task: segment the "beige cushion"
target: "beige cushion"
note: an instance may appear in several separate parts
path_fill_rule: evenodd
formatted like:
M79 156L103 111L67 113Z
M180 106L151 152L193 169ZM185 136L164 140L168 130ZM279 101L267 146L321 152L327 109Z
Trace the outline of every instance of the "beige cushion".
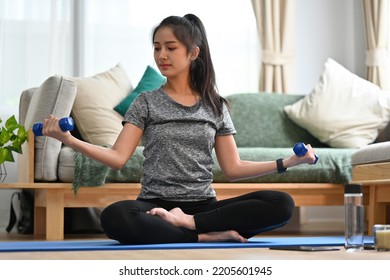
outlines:
M35 122L41 122L51 114L59 118L70 115L72 107L76 94L76 87L75 83L61 76L51 76L33 93L27 112L25 123L24 122L26 129L31 129ZM57 180L57 172L58 158L62 143L55 139L44 136L35 137L35 179L43 181L53 181Z
M332 59L328 59L325 65L325 69L319 81L312 92L304 98L297 102L284 108L287 115L296 123L307 130L322 142L327 144L332 147L341 148L357 148L365 146L373 142L378 135L378 132L384 128L389 121L390 117L390 93L381 90L378 86L363 79L352 73Z
M122 116L113 109L119 103L129 94L132 89L130 81L123 67L120 64L107 71L96 75L92 77L82 78L71 78L77 85L77 93L73 108L72 115L82 138L88 142L99 145L106 144L113 145L122 128Z
M366 164L384 162L389 162L390 160L390 142L383 142L381 143L377 143L371 144L358 150L353 154L352 153L351 161L352 165Z
M59 181L64 182L73 182L74 175L75 171L75 162L74 158L75 156L75 152L72 148L65 146L64 145L61 149L59 157L58 166L58 177Z

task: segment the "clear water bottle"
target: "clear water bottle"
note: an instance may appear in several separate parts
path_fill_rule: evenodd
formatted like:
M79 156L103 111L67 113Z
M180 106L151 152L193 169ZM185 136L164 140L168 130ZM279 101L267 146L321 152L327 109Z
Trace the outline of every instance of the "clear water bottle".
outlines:
M348 251L359 251L363 250L364 246L364 212L363 199L362 186L359 184L349 184L345 186L344 200L345 212L345 249Z

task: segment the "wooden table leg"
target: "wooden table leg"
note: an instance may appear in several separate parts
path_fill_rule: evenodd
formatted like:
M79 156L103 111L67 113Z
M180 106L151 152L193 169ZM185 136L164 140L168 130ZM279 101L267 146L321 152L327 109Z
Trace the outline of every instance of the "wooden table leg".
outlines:
M34 190L34 238L41 238L43 235L45 238L46 232L46 206L41 204L37 203L42 195L44 190L39 189L35 189L37 190Z
M386 223L386 203L380 202L379 203L380 199L378 192L378 187L380 186L374 185L370 185L370 195L368 219L368 234L371 235L373 234L373 226L376 224L382 224Z
M63 189L47 189L47 196L46 200L47 204L46 215L46 240L64 240L64 196Z
M46 232L46 207L42 207L36 206L34 208L34 237L39 238L37 237L45 236Z

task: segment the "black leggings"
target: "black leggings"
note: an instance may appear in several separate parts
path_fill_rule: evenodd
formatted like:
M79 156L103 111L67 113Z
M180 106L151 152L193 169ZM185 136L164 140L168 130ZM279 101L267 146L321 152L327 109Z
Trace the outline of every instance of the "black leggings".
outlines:
M286 193L274 191L257 191L233 198L219 201L213 198L205 201L189 202L175 202L158 199L146 200L142 199L119 201L105 208L101 216L102 227L107 236L124 244L144 244L197 242L199 233L234 230L244 237L249 238L261 232L268 231L285 225L292 216L294 205L293 199ZM181 227L174 226L157 216L146 214L146 211L156 207L162 207L169 211L173 208L178 207L187 214L194 215L196 230L191 230Z

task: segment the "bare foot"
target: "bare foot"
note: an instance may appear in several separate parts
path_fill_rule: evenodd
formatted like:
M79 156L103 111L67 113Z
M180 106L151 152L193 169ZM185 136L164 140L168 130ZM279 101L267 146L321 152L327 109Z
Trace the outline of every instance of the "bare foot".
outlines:
M198 242L211 242L218 241L216 242L229 241L235 241L243 243L247 243L248 241L247 239L243 237L237 232L233 230L227 230L229 231L212 232L199 234L198 237Z
M185 214L180 208L174 208L169 211L163 208L154 208L147 212L147 214L158 216L173 225L186 228L188 229L195 230L195 223L194 219L192 215Z

